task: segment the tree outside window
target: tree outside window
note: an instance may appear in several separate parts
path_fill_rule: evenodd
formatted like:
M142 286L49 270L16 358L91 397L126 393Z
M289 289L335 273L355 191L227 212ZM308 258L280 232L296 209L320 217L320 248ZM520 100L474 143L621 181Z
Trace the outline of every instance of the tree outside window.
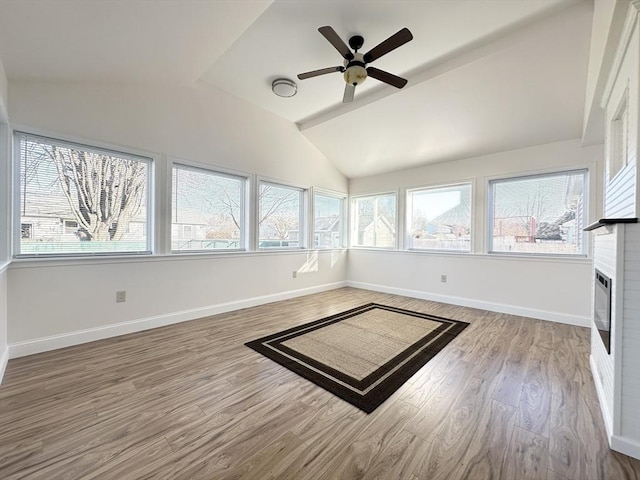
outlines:
M100 253L144 252L149 250L146 232L148 228L138 229L131 233L130 223L147 224L148 184L150 161L145 158L95 149L80 145L41 137L17 133L20 147L20 225L31 225L29 235L21 234L18 255L40 255Z
M177 252L181 251L236 250L244 248L244 206L246 177L226 174L205 169L181 165L175 165L172 170L172 211L171 250Z
M303 206L304 202L304 190L296 188L261 181L259 187L258 230L259 234L258 245L259 249L278 248L304 248L303 233L301 228L304 224Z
M584 255L583 227L587 171L574 171L498 180L490 182L490 191L492 208L490 213L492 229L490 252L539 254Z

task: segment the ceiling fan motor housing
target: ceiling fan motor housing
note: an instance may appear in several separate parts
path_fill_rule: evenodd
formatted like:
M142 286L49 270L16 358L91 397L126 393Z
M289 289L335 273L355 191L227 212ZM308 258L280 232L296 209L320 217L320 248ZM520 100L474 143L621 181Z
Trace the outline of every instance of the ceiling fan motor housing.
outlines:
M355 52L353 60L345 60L345 64L344 79L346 83L354 86L362 84L367 78L366 64L362 54Z

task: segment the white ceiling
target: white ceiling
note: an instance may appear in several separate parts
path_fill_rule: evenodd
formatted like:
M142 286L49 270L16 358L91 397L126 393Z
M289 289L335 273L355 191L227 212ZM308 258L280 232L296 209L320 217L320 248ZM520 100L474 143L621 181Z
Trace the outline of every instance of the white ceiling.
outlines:
M93 0L0 0L0 57L10 80L26 79L203 86L219 88L298 124L302 133L347 176L356 177L428 163L455 159L581 136L592 9L591 1L565 0L354 0L348 1L288 0ZM408 85L401 91L372 79L357 88L353 104L341 104L344 81L338 72L298 82L298 95L289 99L277 98L270 90L271 80L280 77L294 78L297 73L342 64L340 55L316 29L330 24L346 42L353 33L365 37L363 53L405 26L413 32L414 40L376 61L374 66L409 79Z

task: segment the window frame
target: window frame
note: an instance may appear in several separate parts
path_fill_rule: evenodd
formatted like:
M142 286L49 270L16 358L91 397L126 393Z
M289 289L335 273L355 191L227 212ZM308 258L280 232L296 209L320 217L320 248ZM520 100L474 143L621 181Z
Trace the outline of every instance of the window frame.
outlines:
M310 231L309 248L321 250L340 249L346 248L347 243L348 219L348 194L319 188L312 188L311 196L312 200L310 220ZM341 223L340 230L340 245L336 247L316 246L315 243L315 215L316 195L341 200L340 219Z
M362 249L372 249L386 251L398 250L399 238L404 235L399 235L400 229L400 214L400 196L397 190L383 192L362 194L350 196L350 223L349 230L350 234L349 243L349 248ZM356 202L361 199L366 198L374 198L382 197L386 196L395 196L395 206L393 227L395 229L393 245L386 247L360 245L356 245L353 240L357 238L357 227L356 225L357 215L355 214Z
M309 222L310 215L309 211L310 207L310 187L304 187L265 177L257 177L255 185L254 222L254 233L253 238L255 252L286 251L294 251L307 250L309 247L309 240L308 235L310 231ZM264 183L279 188L294 190L300 192L300 201L298 217L299 225L298 240L299 246L294 246L260 247L260 198L261 188Z
M405 223L404 234L404 250L412 252L427 252L440 253L469 254L473 252L474 236L474 217L475 207L474 196L475 194L473 181L469 180L452 183L438 184L424 186L407 188L404 192ZM434 190L439 190L452 188L460 186L469 186L469 198L470 202L469 209L469 248L464 250L454 249L416 248L412 246L412 236L410 232L412 212L410 209L409 195L416 192Z
M628 150L629 146L629 92L627 86L621 95L613 115L610 120L608 120L606 145L607 155L605 169L606 182L610 183L622 172L626 169L629 164L629 154Z
M11 260L46 260L70 258L100 258L154 256L156 217L156 205L155 207L157 165L159 156L149 152L125 147L109 145L102 142L43 132L27 128L16 128L11 131L12 145L12 155L11 170L12 174L11 217ZM145 197L146 206L145 210L146 216L145 228L146 232L145 250L135 251L83 252L46 253L21 253L21 216L20 208L21 204L21 142L22 138L31 138L43 140L52 144L67 148L73 148L115 156L147 164L146 192Z
M234 253L247 251L248 247L248 240L250 237L249 228L251 184L251 175L243 172L222 168L215 166L198 163L176 158L170 158L168 164L167 170L168 174L167 184L169 219L166 226L167 230L168 246L169 254L174 255L205 254L215 254ZM172 227L173 223L172 219L173 197L173 174L174 168L182 168L188 170L203 172L217 176L222 177L241 180L241 196L242 202L240 216L240 238L238 248L212 249L176 250L171 249L172 239Z
M583 173L583 189L582 196L583 200L582 209L582 215L583 219L588 219L590 212L590 204L589 200L591 179L590 168L586 166L582 167L578 166L573 168L540 172L527 173L488 178L486 185L486 252L490 255L510 257L508 256L520 256L532 258L547 258L584 259L589 257L589 237L586 232L580 229L582 252L578 253L512 252L499 251L493 250L494 214L494 195L493 185L510 181L511 180L519 180L550 177L571 174Z

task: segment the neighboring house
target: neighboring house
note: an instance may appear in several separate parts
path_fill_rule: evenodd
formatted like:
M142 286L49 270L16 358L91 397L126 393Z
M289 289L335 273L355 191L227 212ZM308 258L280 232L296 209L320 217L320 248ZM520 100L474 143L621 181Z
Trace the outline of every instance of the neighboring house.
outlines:
M374 245L378 247L393 247L395 244L395 226L388 220L384 214L380 214L375 218L358 234L361 238L361 246Z
M207 223L205 217L192 209L182 208L173 212L173 217L171 227L171 250L198 249L205 248L203 242L207 240Z
M74 213L70 206L66 197L56 189L49 191L29 188L21 203L20 230L22 253L64 250L63 246L83 241L85 237ZM146 241L146 210L143 204L138 214L129 221L120 242L135 242Z
M319 217L314 220L314 247L341 247L341 224L339 216L330 216L326 217Z
M454 207L427 222L424 231L414 233L414 238L412 238L412 247L416 249L449 249L466 250L470 249L470 207L467 198Z

